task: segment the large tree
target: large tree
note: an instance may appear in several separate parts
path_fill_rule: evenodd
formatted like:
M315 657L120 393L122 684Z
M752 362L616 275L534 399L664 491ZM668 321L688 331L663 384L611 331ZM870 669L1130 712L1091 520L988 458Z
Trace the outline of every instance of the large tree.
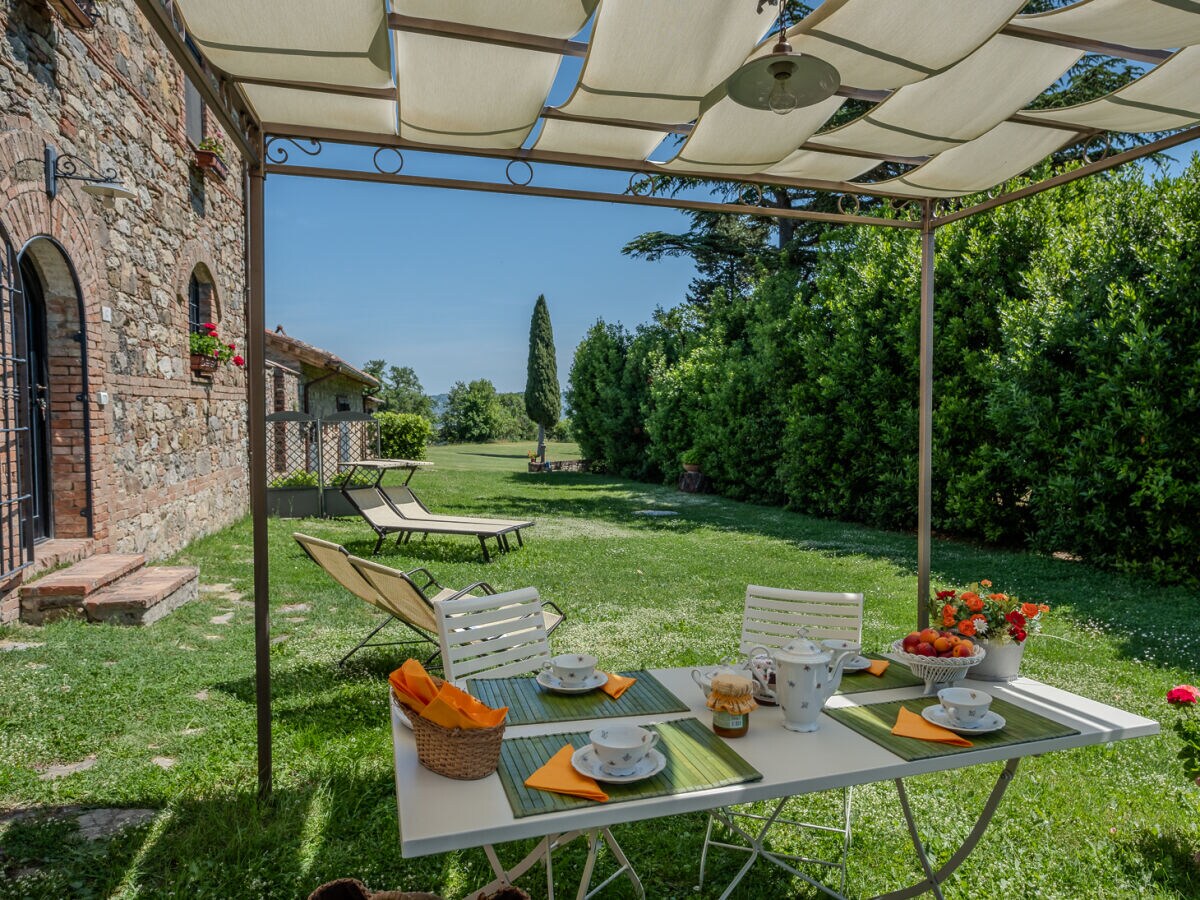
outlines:
M483 442L495 440L499 426L500 408L495 387L489 379L478 379L467 384L457 381L450 391L441 421L441 437L450 442Z
M528 415L538 426L538 455L541 462L545 462L545 431L556 424L562 411L553 334L549 311L544 295L539 295L535 304L530 327L529 349L525 398L525 408Z
M433 399L426 395L415 372L411 367L390 365L383 359L373 359L364 364L363 370L378 379L382 386L374 393L382 403L380 411L407 413L419 415L433 422Z

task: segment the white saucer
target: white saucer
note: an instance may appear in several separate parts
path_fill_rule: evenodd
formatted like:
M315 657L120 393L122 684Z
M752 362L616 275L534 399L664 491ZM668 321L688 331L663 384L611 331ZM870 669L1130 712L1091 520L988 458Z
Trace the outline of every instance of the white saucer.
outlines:
M1003 717L994 711L989 711L975 726L965 726L952 722L944 707L938 704L934 704L924 709L921 715L929 722L960 734L981 734L995 732L1005 727L1006 721Z
M607 683L609 677L605 672L596 671L587 679L578 685L570 686L565 684L548 670L543 670L536 675L536 680L539 685L548 690L560 693L583 693L597 689Z
M843 668L843 673L853 673L863 671L869 668L871 664L871 660L861 655L859 655L847 661Z
M644 758L639 761L632 773L624 775L612 775L604 770L599 759L595 754L592 746L589 744L576 750L571 759L572 766L581 774L599 781L616 784L633 783L660 773L666 767L666 758L662 753L652 748Z

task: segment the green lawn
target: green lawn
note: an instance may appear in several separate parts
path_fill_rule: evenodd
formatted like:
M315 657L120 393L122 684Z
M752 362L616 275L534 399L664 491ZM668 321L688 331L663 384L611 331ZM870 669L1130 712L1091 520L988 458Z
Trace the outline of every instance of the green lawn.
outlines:
M364 652L342 672L332 662L377 620L371 609L331 584L288 537L299 528L368 554L375 539L361 522L346 520L271 523L271 558L276 793L269 809L255 801L252 617L248 597L251 581L250 527L245 522L194 544L176 560L200 565L203 586L225 585L145 630L61 623L43 628L0 628L1 636L45 645L0 655L0 810L40 807L136 807L162 810L154 822L107 841L82 842L71 818L0 817L0 897L298 897L330 878L355 874L374 888L432 889L452 897L488 880L482 851L405 861L399 855L385 677L401 658L385 649ZM747 582L865 592L867 648L880 650L914 621L915 541L907 536L598 476L525 473L525 443L432 448L436 469L416 475L413 485L436 510L536 518L525 548L485 566L470 539L435 538L383 550L381 558L400 567L427 566L448 586L486 579L502 590L531 584L570 613L555 645L593 651L611 668L711 662L735 647ZM1174 759L1178 744L1168 735L1027 760L985 838L945 892L955 898L1195 897L1200 891L1197 789L1184 783ZM1046 636L1030 642L1025 674L1144 715L1166 718L1165 689L1197 678L1197 594L1098 572L1079 563L938 541L933 549L936 583L959 584L987 576L1003 588L1053 605ZM894 793L886 785L856 790L851 881L855 894L872 895L918 875ZM705 817L693 815L618 829L653 897L716 897L720 890L693 891ZM944 855L971 825L999 767L916 778L909 787L929 846ZM746 898L814 895L802 884L760 865L735 896ZM39 769L96 756L92 768L55 780L38 780ZM555 858L564 896L583 860L577 847ZM730 879L742 859L717 855L710 865L714 887ZM634 510L674 508L675 518L638 517ZM577 447L557 445L550 458L574 458ZM543 890L534 876L526 887L537 897ZM622 883L605 896L631 896Z

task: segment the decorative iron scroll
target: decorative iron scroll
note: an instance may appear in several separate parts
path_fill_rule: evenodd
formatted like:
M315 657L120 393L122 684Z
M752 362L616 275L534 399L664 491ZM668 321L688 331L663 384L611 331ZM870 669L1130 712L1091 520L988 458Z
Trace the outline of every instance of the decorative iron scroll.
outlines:
M374 168L379 172L383 174L397 174L403 169L405 160L402 153L397 149L393 147L379 147L374 152L372 158ZM394 168L386 166L380 162L381 154L390 153L394 154L395 160Z
M78 180L101 182L116 182L118 178L117 171L113 166L102 170L89 164L78 157L70 154L59 154L54 157L54 175L57 179Z
M296 139L284 137L270 137L266 142L265 146L266 156L269 162L280 164L288 163L289 153L284 144L290 144L294 149L312 157L318 156L323 151L323 143L317 139Z
M510 184L517 186L524 186L529 185L532 181L534 176L533 167L528 161L524 160L514 159L509 162L505 169L505 175ZM524 166L527 176L524 180L518 180L513 174L513 166Z
M1111 154L1112 149L1112 136L1111 132L1106 132L1102 134L1094 135L1086 140L1083 144L1081 150L1082 158L1085 164L1088 164L1105 159ZM1102 138L1102 142L1099 148L1099 155L1094 155L1090 150Z
M654 175L647 175L639 173L632 173L629 178L627 193L638 196L648 196L652 195L656 192L659 182L659 177Z
M847 215L856 215L860 213L861 202L858 194L839 194L837 197L837 209L840 214ZM847 196L854 202L851 210L849 214L844 207Z
M748 206L765 206L765 198L761 186L755 184L745 185L738 195L738 203Z

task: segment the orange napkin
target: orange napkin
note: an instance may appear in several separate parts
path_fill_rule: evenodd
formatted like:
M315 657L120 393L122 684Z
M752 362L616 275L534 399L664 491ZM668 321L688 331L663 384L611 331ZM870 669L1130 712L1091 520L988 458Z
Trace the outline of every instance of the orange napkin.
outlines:
M420 662L414 659L407 659L401 667L390 674L389 681L398 696L419 713L423 712L425 708L437 695L439 688Z
M477 729L494 727L504 721L508 708L492 709L448 682L442 685L438 692L421 713L423 718L447 728Z
M448 728L476 729L494 727L505 719L508 708L492 709L448 682L438 685L417 660L409 659L389 676L389 682L399 697L422 717Z
M891 662L885 659L879 660L871 660L869 667L865 670L870 674L876 676L883 676Z
M614 699L619 699L624 692L636 682L637 678L621 676L616 673L608 673L608 680L605 684L601 686L601 690Z
M545 764L529 776L524 785L535 789L564 794L602 802L608 801L609 797L598 785L595 780L579 773L570 762L576 749L568 745L562 748Z
M971 742L942 727L933 724L924 719L921 715L912 712L901 706L896 723L891 733L898 736L948 744L961 747L973 747Z

